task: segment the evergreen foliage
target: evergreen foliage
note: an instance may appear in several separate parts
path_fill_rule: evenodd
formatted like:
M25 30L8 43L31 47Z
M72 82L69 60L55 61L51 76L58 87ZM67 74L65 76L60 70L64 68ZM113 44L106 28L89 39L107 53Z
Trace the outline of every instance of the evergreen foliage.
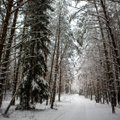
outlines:
M27 10L28 14L27 18L28 28L29 37L26 40L23 46L24 55L23 56L23 81L20 88L20 104L22 107L22 109L29 109L30 107L30 102L32 103L40 101L41 104L43 99L47 99L48 93L47 88L48 90L48 85L44 79L41 77L45 77L46 71L47 73L47 68L45 60L46 53L47 55L49 51L47 45L50 43L49 36L51 33L49 29L48 30L49 21L49 17L48 10L52 10L51 6L50 5L51 2L48 0L34 0L36 1L31 1L28 3Z

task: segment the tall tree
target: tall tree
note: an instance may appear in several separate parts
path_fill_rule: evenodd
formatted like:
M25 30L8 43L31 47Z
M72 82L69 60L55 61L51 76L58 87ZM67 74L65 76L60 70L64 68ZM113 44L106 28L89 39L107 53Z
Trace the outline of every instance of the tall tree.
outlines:
M7 34L9 22L10 18L13 5L13 0L9 0L7 4L7 11L4 19L3 22L0 38L0 65L1 67L1 62L3 61L1 61L3 53L4 43L5 43ZM4 80L1 76L0 83L0 108L2 104L2 100L3 92L2 94L3 86L3 82Z
M30 1L28 4L27 13L28 11L28 24L30 28L29 31L29 38L26 40L24 45L23 46L24 55L23 56L23 82L21 85L20 90L21 96L20 94L21 99L20 104L22 108L20 109L29 109L30 107L30 100L33 104L33 102L38 101L42 102L42 98L47 99L47 95L48 93L47 88L48 90L48 85L46 81L43 78L46 73L47 69L46 63L45 60L46 52L48 53L49 50L48 49L46 45L47 43L51 43L50 42L49 38L50 32L49 28L48 30L49 18L47 10L52 10L51 6L50 5L51 1L47 0L38 0L34 1ZM34 93L35 91L35 95Z

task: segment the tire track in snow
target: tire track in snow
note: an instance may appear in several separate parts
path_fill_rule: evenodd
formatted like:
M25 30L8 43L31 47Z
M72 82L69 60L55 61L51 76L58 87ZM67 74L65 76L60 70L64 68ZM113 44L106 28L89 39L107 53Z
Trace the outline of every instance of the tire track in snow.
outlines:
M62 117L65 113L66 112L62 113L53 120L57 120Z

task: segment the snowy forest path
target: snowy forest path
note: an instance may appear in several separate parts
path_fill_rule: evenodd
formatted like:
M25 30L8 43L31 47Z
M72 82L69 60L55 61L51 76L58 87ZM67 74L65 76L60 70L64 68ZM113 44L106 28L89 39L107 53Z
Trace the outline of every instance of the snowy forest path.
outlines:
M85 98L82 96L81 96L76 95L72 96L71 100L71 104L67 105L64 106L61 110L61 111L65 111L64 114L57 119L50 119L53 120L120 120L120 109L116 109L116 114L112 114L112 112L109 105L105 104L100 104Z
M86 109L85 104L81 101L80 97L74 96L71 100L71 104L67 105L65 105L67 106L61 109L65 109L62 111L65 111L63 115L58 119L56 120L86 120Z
M104 104L95 103L94 99L93 101L92 101L82 96L76 95L63 95L62 100L63 101L55 103L55 106L53 106L57 109L50 109L50 108L43 105L37 104L36 106L36 110L30 111L17 111L13 112L10 116L10 118L4 118L0 116L0 120L120 120L120 109L118 108L116 108L116 113L114 114L112 114L111 107L110 105Z

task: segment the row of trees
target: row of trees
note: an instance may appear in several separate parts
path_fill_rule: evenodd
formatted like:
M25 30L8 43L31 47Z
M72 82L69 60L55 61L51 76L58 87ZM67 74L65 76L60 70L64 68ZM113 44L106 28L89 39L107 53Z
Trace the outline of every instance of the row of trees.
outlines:
M120 46L119 38L120 34L120 20L119 16L120 10L120 4L118 0L83 0L85 1L83 6L79 8L79 4L81 0L72 0L76 2L75 6L71 5L71 1L63 0L34 0L36 1L28 0L2 0L0 3L0 107L2 106L4 99L8 92L11 94L11 100L5 112L6 115L11 105L15 105L16 101L16 98L19 98L19 104L16 109L20 109L23 110L27 109L31 109L31 105L38 102L42 103L45 99L47 106L50 102L50 107L53 108L56 96L58 93L58 100L60 101L62 91L68 93L71 91L71 84L73 79L74 79L71 62L71 58L75 54L79 55L79 68L78 68L80 83L84 92L85 96L89 96L92 100L94 94L96 102L111 103L113 114L115 111L115 106L120 105ZM74 7L77 11L69 17L70 14L67 6ZM75 27L74 25L75 21L77 23ZM73 19L76 19L73 23Z
M84 24L82 24L82 26L85 30L86 31L82 34L83 46L83 55L81 58L82 60L80 68L81 69L79 75L80 83L83 84L83 89L85 96L89 96L92 100L94 95L95 97L96 102L100 102L103 103L107 102L108 104L110 101L112 108L112 112L115 113L115 106L120 105L120 39L119 41L120 33L120 5L119 1L111 0L88 0L88 2L84 5L86 6L83 13L81 13L87 15L83 17L82 16ZM79 23L78 21L78 25L81 25L81 19ZM81 35L81 30L80 33Z
M36 1L28 0L2 0L0 3L0 63L0 107L1 107L5 97L9 91L10 95L12 92L10 103L6 109L5 114L7 113L11 105L15 105L16 98L19 98L20 102L16 109L26 110L31 108L31 104L38 102L42 103L46 99L46 104L50 103L52 109L54 105L56 93L58 93L58 100L60 101L62 91L63 92L69 93L71 88L71 84L73 79L73 75L70 69L71 69L69 62L69 58L71 58L72 53L71 48L74 48L76 46L73 46L72 34L69 23L69 19L66 1L64 0L60 1L42 0L34 0Z

